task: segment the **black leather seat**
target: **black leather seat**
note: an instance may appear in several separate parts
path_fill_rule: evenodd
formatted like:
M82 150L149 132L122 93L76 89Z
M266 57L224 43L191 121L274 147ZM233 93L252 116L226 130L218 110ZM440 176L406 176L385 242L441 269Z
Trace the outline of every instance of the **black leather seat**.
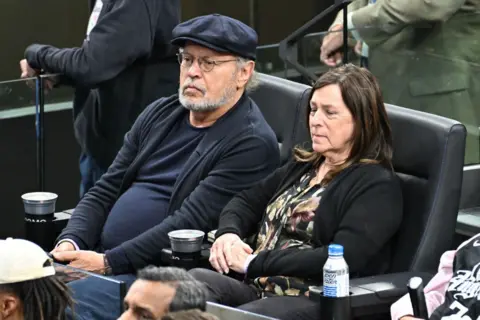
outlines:
M356 297L352 295L352 306L356 315L370 315L374 313L387 313L391 304L406 292L406 283L411 276L418 275L424 277L426 282L436 272L440 256L446 251L452 248L460 199L463 171L466 131L465 127L459 122L434 115L395 106L387 104L387 110L392 127L394 142L394 168L402 184L404 203L404 215L400 230L395 238L395 245L390 274L360 279L352 279L351 286L370 291L370 298L366 299L369 294L364 292Z
M392 272L405 271L436 271L438 264L438 260L443 252L451 248L454 235L459 205L463 173L463 160L465 149L465 141L466 131L463 125L453 120L391 105L386 105L393 132L394 140L394 168L402 182L405 208L401 231L398 235L392 266Z
M276 134L280 150L281 164L285 164L291 155L293 146L304 141L304 133L299 126L305 126L305 121L302 115L301 111L308 99L310 87L306 85L264 74L259 73L259 87L254 91L250 95L259 107L268 123Z

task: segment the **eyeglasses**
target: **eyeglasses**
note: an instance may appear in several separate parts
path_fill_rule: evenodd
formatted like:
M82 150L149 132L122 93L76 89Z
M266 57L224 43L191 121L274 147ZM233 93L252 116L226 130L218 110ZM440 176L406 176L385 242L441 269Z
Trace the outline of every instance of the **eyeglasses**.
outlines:
M183 53L177 53L178 61L183 68L190 68L193 64L196 59L200 68L203 72L208 72L212 71L214 67L220 65L224 63L230 62L237 61L237 59L223 60L214 60L208 59L203 57L197 58L189 54Z

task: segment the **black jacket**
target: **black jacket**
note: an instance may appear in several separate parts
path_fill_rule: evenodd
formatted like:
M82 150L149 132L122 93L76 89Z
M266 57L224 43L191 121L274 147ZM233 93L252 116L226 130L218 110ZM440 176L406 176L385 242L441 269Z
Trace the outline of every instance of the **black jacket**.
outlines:
M363 164L350 167L341 172L325 189L314 219L313 240L314 249L302 249L292 248L281 250L263 251L251 262L248 268L247 277L254 278L260 276L294 276L308 279L321 280L323 267L328 257L328 245L332 243L344 245L345 258L350 269L350 277L378 274L387 271L390 263L390 246L392 238L399 228L403 213L402 191L397 177L393 172L379 165ZM311 169L311 165L297 162L292 162L279 169L249 190L242 192L229 202L222 212L216 238L226 233L234 233L244 238L255 234L269 204L294 183L305 173Z
M168 232L178 229L199 229L207 232L217 227L219 215L223 208L235 194L250 187L273 171L279 164L279 153L277 140L273 132L264 119L259 109L251 99L244 95L235 106L209 129L185 165L174 186L168 209L169 216L163 222L140 235L105 253L115 274L132 272L148 265L161 263L161 250L169 246ZM126 136L123 146L109 170L78 204L67 226L58 239L73 239L81 249L92 250L98 248L104 224L111 209L116 201L131 185L135 181L137 172L155 150L177 121L181 121L188 111L179 104L177 96L153 102L140 116Z
M75 86L74 111L76 137L83 151L91 155L102 168L108 168L122 144L124 134L128 131L137 117L146 106L161 97L167 97L175 93L178 87L179 66L176 61L174 49L170 44L172 30L180 21L180 0L103 0L103 7L96 25L81 47L60 49L51 46L35 44L28 47L25 53L27 61L33 68L42 69L49 73L59 73L64 75L64 82Z

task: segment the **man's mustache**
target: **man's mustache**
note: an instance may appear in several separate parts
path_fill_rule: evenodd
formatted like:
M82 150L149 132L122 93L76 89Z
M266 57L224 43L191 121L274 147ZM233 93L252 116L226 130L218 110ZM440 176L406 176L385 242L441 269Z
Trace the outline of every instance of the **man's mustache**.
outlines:
M182 93L188 88L194 88L198 90L204 94L206 93L206 89L194 84L192 79L188 79L184 84L182 87Z

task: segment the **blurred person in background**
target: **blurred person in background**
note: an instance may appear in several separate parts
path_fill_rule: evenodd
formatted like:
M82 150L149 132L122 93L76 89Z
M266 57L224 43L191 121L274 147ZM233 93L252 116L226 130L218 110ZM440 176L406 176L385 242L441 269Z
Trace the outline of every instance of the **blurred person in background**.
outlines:
M348 22L343 21L343 12L339 13L329 29L331 32L322 40L320 58L327 66L335 66L342 61L343 36L341 31L345 22L357 43L356 50L368 64L370 70L379 80L386 102L413 109L427 112L464 122L468 132L465 159L467 164L480 162L480 144L479 140L480 108L480 0L449 0L435 1L413 0L355 0L348 7Z
M5 240L0 240L0 320L64 320L66 308L73 305L69 288L55 276L55 270L51 258L37 245L26 240L9 238Z
M67 84L76 88L73 102L74 128L76 138L81 147L80 166L81 179L80 196L83 197L108 168L122 145L124 135L130 128L137 117L147 105L159 98L172 95L177 91L179 73L174 48L170 43L172 30L180 21L180 0L90 0L91 14L83 44L77 48L58 48L49 45L33 44L25 50L25 59L20 61L21 78L36 76L41 72L56 74L61 74L57 84ZM52 77L46 83L51 86Z

